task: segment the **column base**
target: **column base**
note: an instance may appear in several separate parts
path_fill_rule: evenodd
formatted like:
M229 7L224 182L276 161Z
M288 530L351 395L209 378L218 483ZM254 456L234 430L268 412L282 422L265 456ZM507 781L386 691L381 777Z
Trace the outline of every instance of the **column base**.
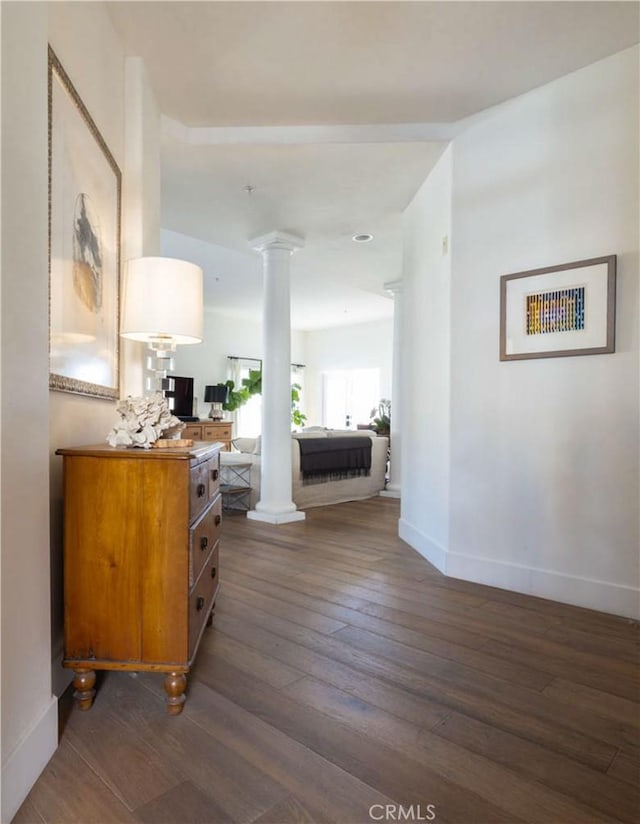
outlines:
M247 512L247 518L252 520L264 522L277 525L292 522L305 520L306 516L305 512L296 510L278 513L265 512L258 510L251 510Z
M401 497L401 486L391 485L385 489L379 492L379 496L398 499L402 498Z

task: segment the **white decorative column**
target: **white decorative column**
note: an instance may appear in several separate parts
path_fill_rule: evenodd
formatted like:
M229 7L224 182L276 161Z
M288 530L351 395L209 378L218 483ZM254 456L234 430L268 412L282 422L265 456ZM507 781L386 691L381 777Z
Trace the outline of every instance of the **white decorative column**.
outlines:
M290 287L290 259L292 253L303 246L303 241L298 237L282 232L274 232L252 240L251 246L263 254L264 284L262 392L261 475L261 493L255 509L247 513L248 518L275 524L304 520L305 513L297 510L292 498L291 414Z
M383 284L384 288L393 295L394 301L392 376L392 394L390 440L391 447L389 471L389 481L385 490L379 494L388 497L401 498L401 434L400 430L401 420L402 364L402 279Z

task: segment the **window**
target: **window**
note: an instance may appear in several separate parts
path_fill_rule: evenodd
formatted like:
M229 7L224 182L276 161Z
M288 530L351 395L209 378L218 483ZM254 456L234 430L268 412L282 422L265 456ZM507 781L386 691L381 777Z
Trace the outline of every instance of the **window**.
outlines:
M255 394L248 401L231 414L234 422L234 437L257 437L261 432L261 412L262 400L261 395ZM228 379L233 380L236 389L241 388L243 379L249 378L250 371L261 370L262 364L260 359L242 358L228 356Z
M261 434L262 394L256 394L231 415L234 422L234 437L256 437ZM246 358L240 358L229 356L228 378L233 380L236 388L242 386L242 380L248 378L250 371L261 370L262 366L262 361L258 359ZM291 364L291 384L297 384L300 388L299 392L301 401L297 404L302 409L302 399L304 387L304 366L300 364Z

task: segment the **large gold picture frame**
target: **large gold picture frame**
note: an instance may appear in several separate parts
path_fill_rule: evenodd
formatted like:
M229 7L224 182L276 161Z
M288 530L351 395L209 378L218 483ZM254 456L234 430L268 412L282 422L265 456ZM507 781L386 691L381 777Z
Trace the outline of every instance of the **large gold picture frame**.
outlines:
M119 394L119 311L121 191L121 171L55 53L49 48L48 72L49 158L49 385L52 389L115 400Z

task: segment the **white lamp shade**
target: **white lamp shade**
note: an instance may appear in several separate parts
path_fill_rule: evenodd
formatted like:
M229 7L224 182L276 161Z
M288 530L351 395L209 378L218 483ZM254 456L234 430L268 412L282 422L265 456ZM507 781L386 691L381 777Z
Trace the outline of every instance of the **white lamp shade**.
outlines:
M120 336L139 341L148 341L159 338L169 338L176 344L199 344L203 338L203 273L200 267L192 263L172 258L144 257L127 261L124 273Z

